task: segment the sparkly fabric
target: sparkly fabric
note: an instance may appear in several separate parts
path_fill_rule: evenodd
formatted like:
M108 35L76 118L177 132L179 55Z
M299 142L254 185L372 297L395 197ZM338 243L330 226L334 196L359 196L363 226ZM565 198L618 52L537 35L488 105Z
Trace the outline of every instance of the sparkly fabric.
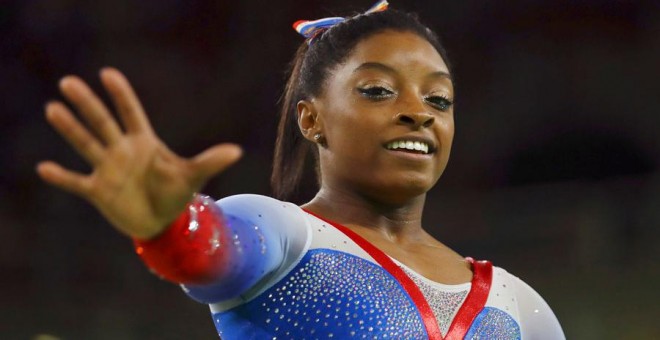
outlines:
M442 334L446 335L453 319L468 293L469 289L461 291L444 291L426 282L417 274L405 267L400 266L419 288L427 301L433 312L437 321Z
M342 252L326 249L315 249L309 251L295 268L284 278L261 294L256 299L227 311L213 314L213 318L220 336L227 339L344 339L348 338L363 339L427 339L426 333L419 314L409 297L395 279L381 267L361 258Z
M491 307L486 307L478 314L473 323L472 326L464 338L474 340L482 339L495 340L517 340L521 339L521 333L518 323L507 313L499 309Z

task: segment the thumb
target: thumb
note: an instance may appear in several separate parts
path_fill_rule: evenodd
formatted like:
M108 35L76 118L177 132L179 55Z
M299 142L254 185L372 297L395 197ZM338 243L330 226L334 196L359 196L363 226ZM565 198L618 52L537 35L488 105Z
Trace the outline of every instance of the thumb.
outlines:
M194 183L200 185L213 176L223 171L237 161L242 155L242 151L241 147L235 144L227 143L219 144L209 148L192 158L193 178Z

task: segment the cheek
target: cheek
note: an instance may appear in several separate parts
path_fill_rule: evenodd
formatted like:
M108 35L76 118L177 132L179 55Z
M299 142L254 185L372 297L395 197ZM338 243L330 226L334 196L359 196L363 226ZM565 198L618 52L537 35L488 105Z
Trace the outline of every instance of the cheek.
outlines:
M443 143L450 143L446 146L450 146L454 136L454 130L455 128L454 123L453 116L452 116L440 122L439 126L440 130L440 137Z
M350 146L352 150L342 150L353 153L365 150L360 150L378 140L378 131L382 129L383 124L378 114L374 114L365 110L361 110L359 106L356 105L332 112L332 117L325 122L325 126L329 139L329 144L334 144L338 146Z
M376 144L376 132L373 127L368 121L357 119L345 119L332 127L331 131L328 138L329 151L348 160L360 159L361 160L367 160L373 152L373 148Z
M437 133L440 146L440 151L439 166L443 169L447 165L451 151L453 141L454 133L454 123L453 118L449 118L442 121L438 124L438 128Z

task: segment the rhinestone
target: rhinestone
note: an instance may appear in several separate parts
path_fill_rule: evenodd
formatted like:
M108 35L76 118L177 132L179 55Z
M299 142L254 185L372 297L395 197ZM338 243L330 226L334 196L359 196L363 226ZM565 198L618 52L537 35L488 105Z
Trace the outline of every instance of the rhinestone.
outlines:
M425 338L426 334L418 312L403 289L383 268L356 256L328 249L315 249L309 251L294 269L283 279L254 299L244 304L217 314L220 318L216 324L219 330L225 331L225 337L230 338L228 329L240 329L246 333L234 334L230 337L249 338L257 328L261 338L268 336L281 336L283 331L290 332L292 339L318 338L318 326L330 332L323 337L345 338L350 337L377 338ZM249 321L254 327L242 327L232 326L232 320ZM249 319L251 315L265 315L269 319ZM225 313L235 315L224 318ZM290 290L297 292L290 295ZM309 315L317 316L311 319Z

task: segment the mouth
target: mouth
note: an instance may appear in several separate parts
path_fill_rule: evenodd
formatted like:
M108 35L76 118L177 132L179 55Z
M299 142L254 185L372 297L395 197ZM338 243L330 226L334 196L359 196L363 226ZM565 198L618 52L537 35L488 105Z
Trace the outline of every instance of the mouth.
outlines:
M389 150L419 154L425 155L430 154L434 152L433 146L426 142L417 140L407 140L403 139L401 140L397 140L390 142L385 145L385 148Z

